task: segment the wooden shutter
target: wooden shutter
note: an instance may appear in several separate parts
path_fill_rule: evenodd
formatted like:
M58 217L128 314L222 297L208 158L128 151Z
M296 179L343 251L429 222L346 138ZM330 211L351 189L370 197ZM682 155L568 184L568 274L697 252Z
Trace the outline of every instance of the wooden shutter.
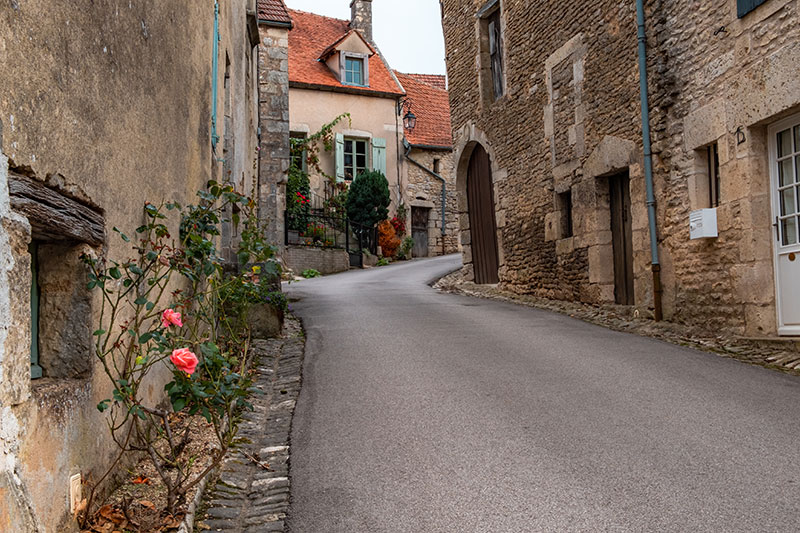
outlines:
M742 18L749 13L765 2L767 0L737 0L737 14L738 18Z
M335 136L335 174L337 182L341 182L344 181L345 174L344 165L344 138L343 134L337 133Z
M386 139L382 138L372 138L372 166L373 170L380 172L385 176L386 174Z

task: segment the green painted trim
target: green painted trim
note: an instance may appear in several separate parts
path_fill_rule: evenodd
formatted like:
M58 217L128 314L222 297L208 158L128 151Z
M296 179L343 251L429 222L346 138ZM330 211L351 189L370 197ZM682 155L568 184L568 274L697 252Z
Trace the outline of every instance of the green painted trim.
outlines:
M38 274L39 270L38 259L38 245L34 242L29 243L29 252L31 256L31 289L30 293L31 311L31 338L30 351L31 373L31 379L37 379L43 377L43 370L39 363L39 315L40 289L38 281Z

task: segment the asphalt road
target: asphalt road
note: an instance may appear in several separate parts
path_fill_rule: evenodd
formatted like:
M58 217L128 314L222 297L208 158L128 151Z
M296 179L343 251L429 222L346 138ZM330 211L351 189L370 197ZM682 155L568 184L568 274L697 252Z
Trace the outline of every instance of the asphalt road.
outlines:
M438 293L426 283L456 268L461 258L450 256L302 281L288 287L294 309L306 325L307 341L304 381L293 424L291 470L293 495L288 525L293 533L388 532L683 531L800 531L800 379L728 359L590 325L558 314L510 304Z

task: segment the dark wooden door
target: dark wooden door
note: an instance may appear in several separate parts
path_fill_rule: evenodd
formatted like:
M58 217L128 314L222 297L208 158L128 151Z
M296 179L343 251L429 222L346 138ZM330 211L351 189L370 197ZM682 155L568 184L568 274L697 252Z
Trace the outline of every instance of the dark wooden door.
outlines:
M611 225L614 263L615 299L617 304L628 305L634 305L633 263L630 188L629 176L626 172L609 178Z
M498 258L497 235L490 161L487 152L479 144L474 150L470 159L467 177L467 190L473 264L475 283L480 284L490 284L499 282L498 273L499 262Z
M428 224L430 208L416 207L412 207L411 213L412 215L412 237L414 240L414 246L412 252L412 257L426 257L429 255L428 248Z

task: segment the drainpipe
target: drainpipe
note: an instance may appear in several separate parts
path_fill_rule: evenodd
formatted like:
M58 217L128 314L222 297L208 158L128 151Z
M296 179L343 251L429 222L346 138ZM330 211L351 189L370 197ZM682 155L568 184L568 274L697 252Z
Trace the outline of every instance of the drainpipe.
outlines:
M662 291L660 279L660 267L657 237L656 215L653 179L652 158L647 79L646 46L646 41L644 7L644 0L636 0L638 49L642 127L644 155L644 164L650 239L653 281L654 309L655 321L662 321Z
M443 177L429 169L427 167L410 157L410 153L413 147L404 136L403 141L403 145L406 149L405 156L406 159L426 172L438 180L442 182L441 195L442 206L441 209L441 224L442 246L442 255L445 255L445 241L446 229L445 225L446 217L446 181Z
M219 140L219 136L217 131L218 97L218 72L219 68L218 61L220 36L219 27L219 1L215 0L214 28L212 70L212 130L211 137L214 150Z

